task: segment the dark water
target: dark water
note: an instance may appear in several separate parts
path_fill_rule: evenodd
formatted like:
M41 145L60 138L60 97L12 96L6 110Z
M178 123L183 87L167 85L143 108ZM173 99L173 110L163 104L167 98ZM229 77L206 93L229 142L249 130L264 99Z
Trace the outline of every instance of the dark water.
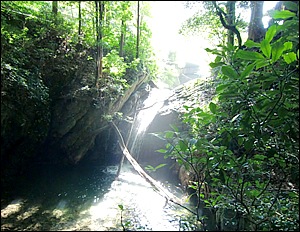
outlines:
M47 167L41 167L33 169L30 173L20 178L16 183L14 189L6 192L5 199L2 199L1 210L1 230L14 230L49 231L67 230L72 231L76 230L101 231L115 230L122 231L123 229L130 230L170 230L177 231L184 226L187 228L186 223L183 223L186 218L192 216L183 208L171 203L167 203L163 197L153 190L153 188L128 165L123 166L120 176L116 179L116 175L117 166L89 166L85 166L69 168ZM182 199L186 196L175 186L165 183L165 187ZM193 229L192 225L188 229Z
M59 223L64 223L71 220L75 220L79 215L79 213L93 204L95 199L101 198L108 190L110 185L115 177L112 173L104 172L105 168L100 166L96 167L83 166L79 167L65 168L50 166L40 166L33 169L28 173L19 178L10 190L5 192L1 197L1 230L11 229L20 230L50 230ZM8 205L11 208L16 208L19 206L20 210L14 213L14 210L5 212L5 207L8 203L14 203ZM63 212L66 217L59 217Z

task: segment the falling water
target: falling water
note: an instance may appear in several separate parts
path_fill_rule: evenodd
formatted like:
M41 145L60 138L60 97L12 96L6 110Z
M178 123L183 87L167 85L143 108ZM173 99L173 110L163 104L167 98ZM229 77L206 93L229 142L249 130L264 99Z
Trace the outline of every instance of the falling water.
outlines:
M132 136L128 139L129 141L129 150L133 156L137 159L138 159L140 150L140 146L141 146L144 134L147 128L153 120L159 110L164 104L164 102L170 94L172 90L165 89L153 88L150 92L148 97L143 103L142 109L138 109L137 108L138 112L135 118L132 126L134 131L133 136Z

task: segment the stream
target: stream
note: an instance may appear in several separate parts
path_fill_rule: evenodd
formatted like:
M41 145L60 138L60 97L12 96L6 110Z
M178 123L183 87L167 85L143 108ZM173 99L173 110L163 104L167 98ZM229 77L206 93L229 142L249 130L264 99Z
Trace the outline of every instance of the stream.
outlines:
M181 206L189 207L188 196L182 190L178 184L161 179L156 179L164 188L182 200L182 206L170 202L166 202L165 198L155 191L147 181L137 173L129 163L125 162L118 177L116 175L119 164L108 166L100 166L89 164L61 168L61 167L41 165L32 169L17 180L13 189L5 192L5 198L1 197L1 230L62 231L136 231L140 230L168 231L195 230L196 226L188 222L195 221L192 214ZM159 109L168 93L161 94L154 89L144 103L145 110L141 110L134 125L131 141L131 151L139 153L138 145L147 127L151 122Z
M164 197L155 192L148 182L136 173L136 171L128 164L125 163L120 174L116 179L117 166L74 167L65 169L50 167L40 167L31 171L31 173L23 177L11 193L9 202L2 204L1 215L1 230L61 231L64 230L73 231L77 230L96 231L123 231L123 225L126 230L141 230L178 231L188 227L192 230L192 225L188 226L186 219L192 215L184 208L175 204L166 202ZM165 182L164 186L171 192L180 198L187 197L180 188Z

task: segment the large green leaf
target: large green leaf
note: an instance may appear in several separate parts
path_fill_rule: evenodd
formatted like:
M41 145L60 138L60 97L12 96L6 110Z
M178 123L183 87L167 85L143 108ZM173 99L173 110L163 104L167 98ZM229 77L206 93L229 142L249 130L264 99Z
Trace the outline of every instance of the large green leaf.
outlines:
M239 50L237 53L237 58L239 58L247 60L260 60L265 59L262 54L258 53L259 52L255 52L249 51Z
M244 44L245 46L249 48L258 47L259 48L260 47L260 43L258 43L248 39Z
M209 107L211 112L214 114L216 113L216 104L212 102L210 102Z
M283 57L286 63L289 64L293 62L294 61L296 61L297 57L296 59L296 54L294 52L290 52L288 53L283 55Z
M293 43L289 41L290 42L285 42L284 45L284 50L288 50L293 48Z
M173 131L166 131L165 134L165 138L173 138L175 132Z
M255 62L256 68L257 69L267 66L271 63L270 62L269 60L257 60L259 61Z
M272 18L275 19L285 19L296 16L296 14L288 10L283 10L281 11L275 10L271 11L269 12L271 13L269 13Z
M285 48L284 44L283 44L279 42L275 43L272 47L272 61L273 63L277 61L281 56L283 52L285 49Z
M272 40L277 31L277 25L275 24L271 26L270 26L267 31L265 35L265 40L270 43Z
M297 11L298 10L298 6L295 2L289 1L284 1L283 4L286 8L288 10Z
M256 64L257 63L253 63L249 65L248 65L241 74L241 77L244 78L248 76L251 72Z
M221 70L224 75L229 77L232 78L236 79L238 76L235 70L230 66L222 66Z
M212 68L214 68L224 65L224 62L212 62L208 65Z
M271 57L271 46L268 40L264 39L265 40L261 41L261 50L266 57L269 58Z
M232 84L219 84L216 88L216 92L219 93L224 89L231 85Z

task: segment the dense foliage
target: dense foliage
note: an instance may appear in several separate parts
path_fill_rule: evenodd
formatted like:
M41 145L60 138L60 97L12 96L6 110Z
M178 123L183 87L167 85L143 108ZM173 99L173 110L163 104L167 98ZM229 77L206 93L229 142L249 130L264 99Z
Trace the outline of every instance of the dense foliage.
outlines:
M133 83L143 76L147 76L148 80L155 76L156 68L149 40L151 34L144 19L140 21L140 37L139 42L140 56L136 59L136 13L137 3L128 1L103 1L105 18L101 21L102 41L97 41L95 19L95 1L89 1L1 1L1 167L18 172L22 161L30 161L42 146L47 136L57 136L54 131L60 131L62 136L75 124L78 113L72 113L73 104L78 98L83 103L75 106L82 112L87 111L92 108L97 108L100 115L106 113L111 106L128 90ZM97 46L101 42L103 49L102 65L103 76L96 86L97 54ZM67 117L70 113L71 120L56 124L55 118ZM147 18L147 3L140 6L142 17ZM120 42L121 34L124 39L121 50ZM66 101L67 108L61 106ZM62 127L57 130L53 127Z
M206 49L217 56L215 61L210 64L217 76L213 81L215 88L214 98L208 105L204 106L196 99L191 103L184 106L185 111L181 117L188 129L185 133L173 125L173 130L164 132L164 138L167 142L166 149L158 150L167 156L175 159L195 176L190 184L198 200L198 207L203 204L208 208L214 217L215 227L208 229L229 230L299 230L299 6L294 3L286 3L290 10L272 11L274 23L270 26L261 42L246 41L243 48L221 45L214 49ZM205 215L198 215L198 220L203 221L203 227L213 220L211 216Z

